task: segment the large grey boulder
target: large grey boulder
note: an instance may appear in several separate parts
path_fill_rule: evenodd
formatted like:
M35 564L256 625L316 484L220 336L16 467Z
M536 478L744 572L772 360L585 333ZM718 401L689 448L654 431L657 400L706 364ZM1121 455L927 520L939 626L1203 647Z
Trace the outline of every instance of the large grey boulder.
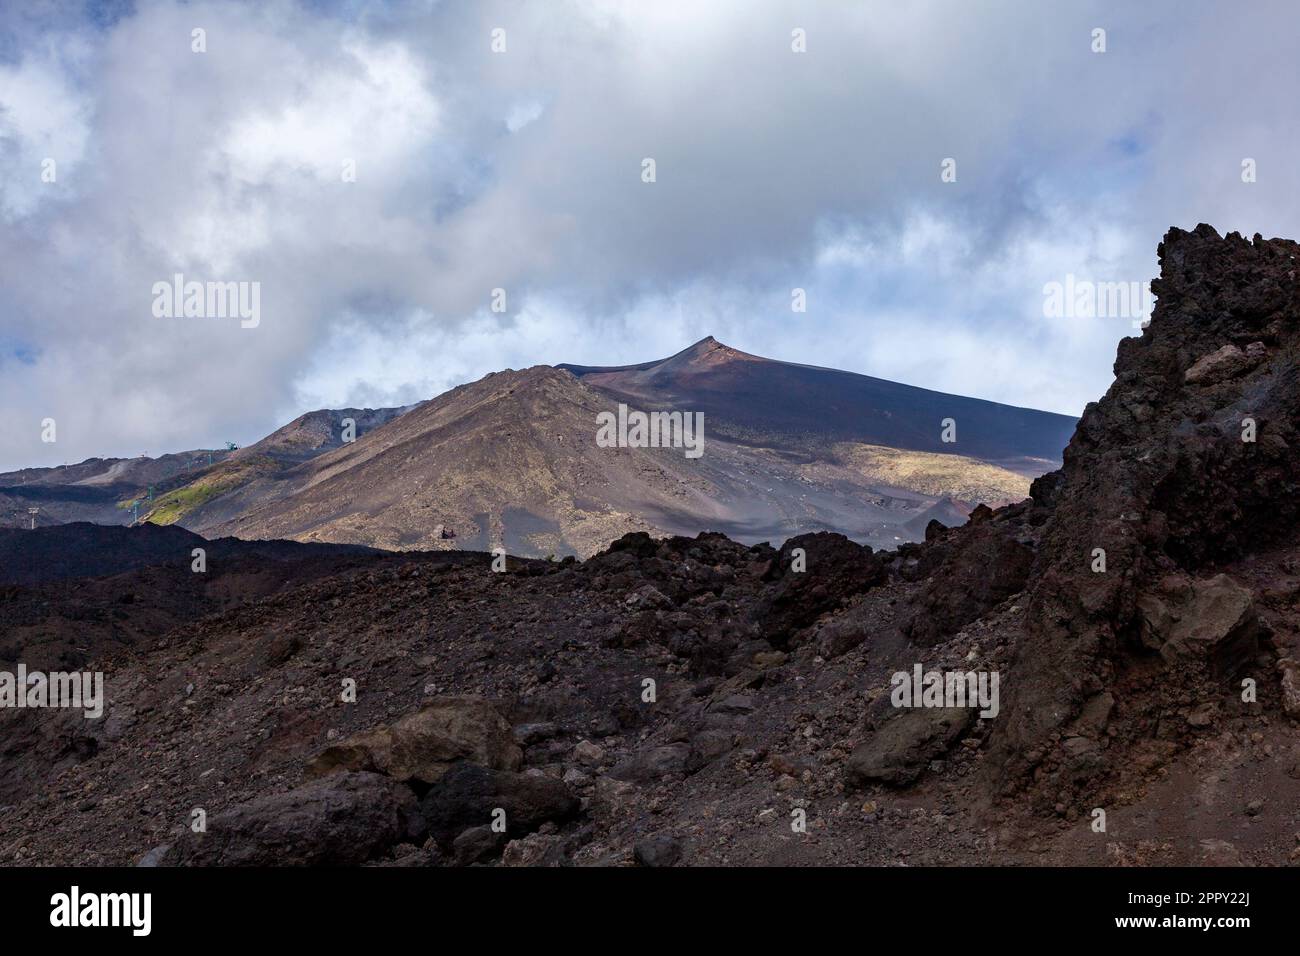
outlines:
M1153 589L1138 598L1143 643L1160 653L1169 663L1192 659L1207 660L1218 674L1231 675L1256 656L1262 629L1254 608L1252 592L1221 574L1205 580L1191 579L1178 575L1167 576Z
M464 759L493 769L517 771L522 763L522 754L509 724L486 699L470 696L437 698L389 726L382 725L355 735L327 749L308 763L308 777L319 777L341 771L368 771L381 773L399 780L433 784L456 762Z
M440 844L450 845L455 838L472 828L493 825L496 810L504 810L505 833L512 838L523 836L536 830L548 821L559 823L577 815L581 802L562 781L544 776L494 770L468 763L453 766L421 799L421 812L430 833Z
M287 792L260 797L215 814L207 820L206 832L196 833L187 827L163 858L150 862L174 865L241 866L351 866L361 864L397 843L421 839L423 828L416 799L409 787L377 774L344 772L313 782Z
M919 708L899 709L895 716L885 720L850 755L845 767L846 781L852 786L862 786L873 783L901 786L909 784L919 777L929 762L949 750L969 727L976 714L973 708Z
M1266 348L1262 342L1253 342L1243 351L1234 345L1228 344L1211 353L1206 354L1196 361L1184 374L1184 381L1189 384L1212 385L1237 377L1252 369L1263 361L1267 353Z
M645 749L632 754L614 766L608 775L617 780L645 784L659 781L671 774L686 774L691 756L691 747L684 743L674 743Z
M1282 658L1277 663L1284 712L1290 717L1300 719L1300 664L1294 658Z

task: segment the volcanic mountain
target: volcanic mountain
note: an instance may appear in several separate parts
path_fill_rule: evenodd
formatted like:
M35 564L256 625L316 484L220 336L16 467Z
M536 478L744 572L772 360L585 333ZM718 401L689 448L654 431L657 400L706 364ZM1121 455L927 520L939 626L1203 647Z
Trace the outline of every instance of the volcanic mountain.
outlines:
M1074 430L1075 418L942 393L849 372L771 360L738 351L709 337L666 359L632 366L610 367L559 365L610 396L635 407L673 407L701 411L742 442L747 429L768 438L778 434L786 444L802 435L820 442L850 442L900 450L965 456L1035 477L1059 465L1061 452ZM953 440L945 441L941 423L950 417L955 424Z
M198 449L152 458L144 455L131 459L94 458L72 465L0 473L0 527L46 526L82 521L108 525L127 525L138 519L157 524L177 523L203 502L231 492L256 477L275 473L342 444L347 419L359 436L415 406L396 408L366 409L322 409L306 413L252 445L244 448Z
M590 555L628 531L693 534L703 530L722 531L741 541L782 540L801 532L835 529L877 547L920 538L930 520L955 524L977 503L998 504L1026 497L1030 478L1054 467L1075 423L1072 418L938 393L845 372L763 359L729 348L710 337L663 361L623 367L545 366L499 372L450 391L358 439L292 468L254 479L192 510L181 523L199 533L362 544L397 550L502 548L521 556ZM698 459L672 447L602 447L597 441L597 417L623 404L634 410L703 413L706 444ZM955 422L956 442L943 441L944 419Z
M164 455L156 458L145 456L127 459L93 458L71 465L40 468L27 468L0 474L0 527L18 528L39 527L81 521L110 525L126 525L134 520L130 502L146 496L151 486L173 480L181 480L225 459L229 454L228 450L203 449Z

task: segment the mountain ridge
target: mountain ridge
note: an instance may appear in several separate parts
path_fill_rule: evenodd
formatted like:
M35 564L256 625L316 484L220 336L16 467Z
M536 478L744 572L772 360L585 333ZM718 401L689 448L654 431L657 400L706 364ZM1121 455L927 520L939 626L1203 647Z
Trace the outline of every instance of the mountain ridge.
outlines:
M1028 474L1046 471L1027 459L1057 462L1077 420L1069 416L945 393L839 369L769 359L732 348L710 335L663 359L631 365L613 366L558 365L597 387L630 401L673 402L743 427L755 423L754 407L776 393L787 400L782 410L764 407L765 425L798 434L819 434L916 451L959 453L999 463L1017 462ZM917 415L919 408L933 412L927 420L902 429L892 418ZM941 423L951 417L957 424L957 442L944 442ZM963 437L965 426L974 429L974 443ZM836 422L836 414L848 420Z
M542 365L494 372L416 405L383 409L323 409L303 414L252 445L230 451L197 454L148 486L152 497L139 502L140 521L180 525L206 535L287 538L398 549L503 549L526 556L590 555L630 530L672 535L718 530L744 541L781 540L805 531L838 529L878 548L921 537L930 519L959 520L977 503L993 505L1026 497L1029 480L1056 465L1072 419L906 386L853 373L767 359L737 350L709 335L664 359L627 366ZM624 405L640 411L699 411L705 419L706 460L692 464L668 448L594 448L598 416ZM123 485L101 490L98 511L67 506L63 518L126 524L135 512L124 506L144 496L144 489ZM940 436L947 417L956 422L955 442ZM354 419L356 440L346 442L342 422ZM69 488L57 493L73 496L90 493Z

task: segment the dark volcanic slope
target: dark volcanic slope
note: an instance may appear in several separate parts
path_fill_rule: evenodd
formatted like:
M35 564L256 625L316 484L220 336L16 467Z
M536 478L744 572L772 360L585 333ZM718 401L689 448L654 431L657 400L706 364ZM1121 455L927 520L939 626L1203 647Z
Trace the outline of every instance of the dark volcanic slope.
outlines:
M137 568L164 565L189 568L194 548L203 548L209 558L218 559L237 555L272 560L339 554L373 553L373 549L354 545L317 545L288 541L245 542L233 538L210 540L178 527L145 524L135 528L97 525L85 522L75 522L32 531L0 528L0 585L17 584L29 585L62 579L108 575Z
M148 525L121 527L78 522L30 531L0 529L0 667L23 661L29 668L84 667L88 662L118 659L119 652L151 647L154 638L173 629L184 629L209 614L233 608L288 587L382 559L382 553L363 547L276 541L247 542L229 538L209 541L180 528ZM206 571L193 571L193 549L205 550Z
M743 353L708 337L667 359L632 366L604 367L561 365L592 385L634 406L666 406L705 412L707 417L762 431L817 436L834 441L850 441L916 451L957 454L999 463L1039 459L1034 475L1043 472L1042 462L1057 463L1076 423L1072 417L946 394L844 371L775 361ZM941 420L952 417L957 423L957 443L941 441Z

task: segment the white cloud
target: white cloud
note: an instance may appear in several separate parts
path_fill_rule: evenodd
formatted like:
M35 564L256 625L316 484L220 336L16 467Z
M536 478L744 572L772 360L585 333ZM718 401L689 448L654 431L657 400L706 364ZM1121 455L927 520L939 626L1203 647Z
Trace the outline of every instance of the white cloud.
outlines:
M66 196L85 155L89 133L89 106L87 100L75 90L56 62L33 56L16 65L0 64L0 159L5 167L5 175L0 180L0 222L33 214L41 200ZM43 177L48 160L53 160L53 175Z
M1142 282L1153 275L1155 244L1169 224L1295 235L1300 177L1286 84L1242 85L1231 64L1251 62L1255 76L1285 75L1294 60L1287 3L1257 3L1251 16L1168 0L1144 5L741 3L360 4L337 16L305 4L179 4L154 0L109 25L7 23L19 39L0 66L0 156L8 169L0 195L0 467L254 440L305 405L404 403L497 368L563 361L610 364L659 358L708 333L745 350L1019 404L1077 412L1108 385L1116 340L1132 331L1124 320L1044 320L1041 287L1065 274ZM264 319L256 331L211 321L153 320L149 288L178 271L194 278L261 281ZM39 156L48 149L63 155L58 193L38 192ZM39 443L39 420L59 418L59 447ZM1089 52L1090 29L1107 23L1109 52ZM1258 158L1260 182L1240 183L1241 157ZM792 287L808 289L809 313L790 313ZM506 317L486 309L495 287L509 294ZM490 29L508 29L508 53L490 52ZM957 183L940 183L939 162L957 158ZM190 52L193 26L207 29L208 53ZM808 53L790 52L792 27L807 30ZM655 157L659 182L641 183L640 162ZM343 160L356 159L357 182L341 182Z

